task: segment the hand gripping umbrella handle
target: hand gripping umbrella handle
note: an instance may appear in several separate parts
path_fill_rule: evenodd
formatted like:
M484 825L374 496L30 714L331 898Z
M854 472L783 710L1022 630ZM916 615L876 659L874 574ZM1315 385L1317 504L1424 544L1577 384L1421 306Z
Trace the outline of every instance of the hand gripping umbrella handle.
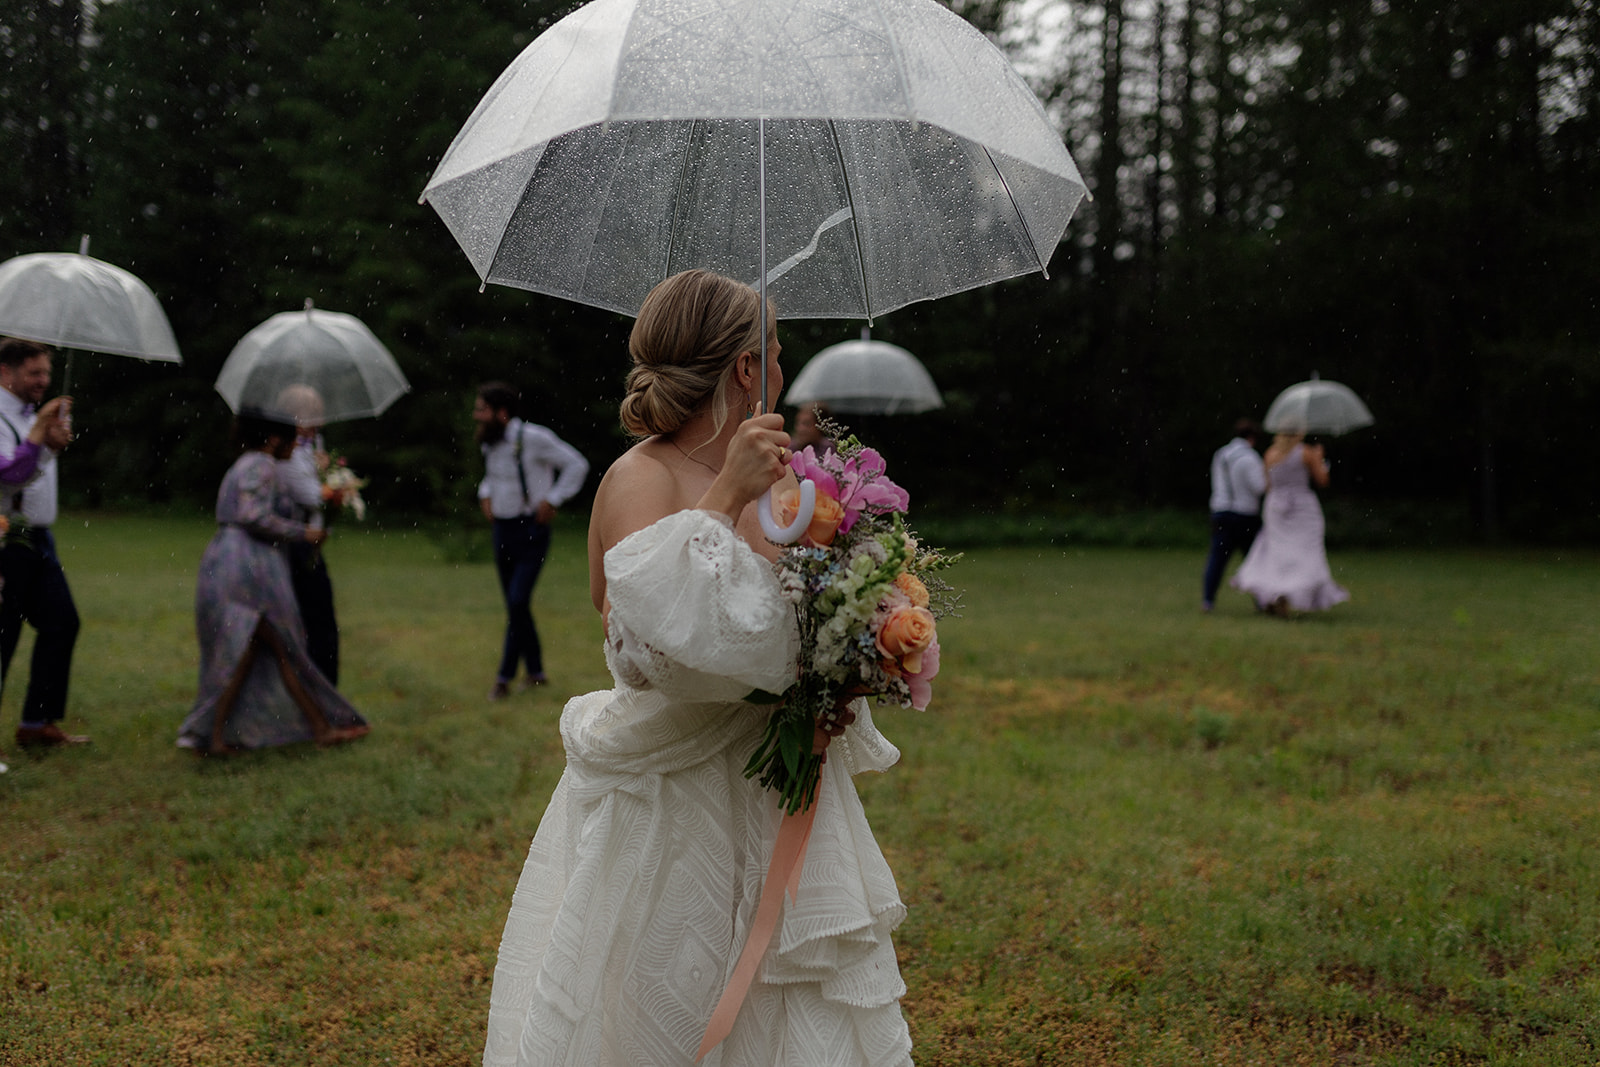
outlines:
M797 514L793 522L787 526L780 526L775 518L776 504L773 490L769 489L762 502L758 504L757 510L762 529L769 540L778 544L790 544L797 540L810 524L815 509L816 487L814 482L807 479L800 482Z

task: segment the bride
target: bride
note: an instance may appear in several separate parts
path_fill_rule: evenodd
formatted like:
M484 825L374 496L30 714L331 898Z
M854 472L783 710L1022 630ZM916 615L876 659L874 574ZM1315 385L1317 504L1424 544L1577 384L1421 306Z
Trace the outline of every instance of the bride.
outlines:
M789 438L773 408L783 385L773 316L750 287L706 271L688 271L661 282L646 298L629 340L633 363L620 413L624 427L642 440L611 465L596 494L589 534L590 592L606 628L605 655L617 687L572 699L560 719L568 763L530 849L505 928L491 998L485 1065L616 1067L691 1065L748 934L782 817L774 796L742 773L767 711L742 699L756 689L780 693L797 677L798 633L771 566L778 550L761 536L756 507L768 489L788 477ZM729 1033L702 1061L708 1067L910 1065L910 1037L898 1003L905 990L889 934L906 914L891 873L872 835L849 775L891 766L899 752L873 728L864 700L828 749L798 896L786 909ZM762 328L769 334L769 395L759 399Z

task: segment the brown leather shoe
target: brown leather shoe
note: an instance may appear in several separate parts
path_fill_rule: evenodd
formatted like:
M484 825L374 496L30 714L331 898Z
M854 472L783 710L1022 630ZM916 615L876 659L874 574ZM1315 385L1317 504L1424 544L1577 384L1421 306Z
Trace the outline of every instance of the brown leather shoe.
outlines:
M15 736L16 742L20 747L50 747L64 745L81 745L91 742L88 736L67 734L55 723L48 723L40 726L18 726Z

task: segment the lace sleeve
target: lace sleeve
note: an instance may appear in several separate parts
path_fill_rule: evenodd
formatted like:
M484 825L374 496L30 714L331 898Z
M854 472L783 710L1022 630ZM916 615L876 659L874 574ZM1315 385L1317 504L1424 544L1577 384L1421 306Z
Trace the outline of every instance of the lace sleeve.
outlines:
M740 539L725 516L692 510L672 514L622 540L605 555L604 566L611 609L607 656L619 681L636 688L654 687L678 698L709 701L739 700L755 689L781 693L795 678L799 639L792 608L782 597L772 566Z

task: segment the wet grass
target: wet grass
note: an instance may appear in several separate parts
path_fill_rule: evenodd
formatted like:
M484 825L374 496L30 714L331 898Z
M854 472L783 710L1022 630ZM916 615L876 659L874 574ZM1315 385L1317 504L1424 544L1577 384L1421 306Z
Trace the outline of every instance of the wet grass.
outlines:
M1192 552L1013 548L975 552L955 576L967 591L963 617L943 624L944 674L929 713L886 711L878 719L906 756L892 773L859 780L868 811L912 912L897 937L918 1064L1591 1064L1600 1056L1600 834L1594 812L1600 769L1600 557L1592 553L1348 553L1334 564L1356 599L1327 616L1286 623L1253 615L1241 596L1198 614L1199 546ZM606 684L576 524L560 531L535 604L555 685L496 705L484 702L502 621L491 569L418 534L347 526L328 550L346 641L344 690L376 725L372 737L343 751L285 750L218 763L194 759L171 745L194 688L193 577L209 528L203 522L87 515L57 529L84 620L70 725L95 736L90 749L25 756L8 744L25 670L26 641L0 712L12 772L0 777L0 1064L465 1064L478 1062L495 947L527 843L562 766L556 719L564 696Z

